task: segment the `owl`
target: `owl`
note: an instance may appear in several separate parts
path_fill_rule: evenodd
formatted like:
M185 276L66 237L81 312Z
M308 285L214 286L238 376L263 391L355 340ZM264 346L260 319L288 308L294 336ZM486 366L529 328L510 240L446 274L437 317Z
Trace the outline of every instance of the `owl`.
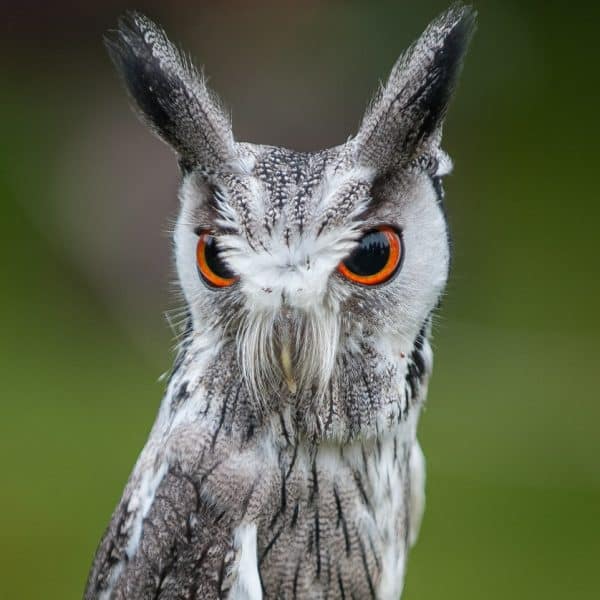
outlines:
M417 537L424 506L425 462L415 434L432 367L431 322L448 277L449 247L441 181L452 165L440 145L443 121L475 23L475 12L456 4L430 24L418 40L400 57L368 108L355 135L342 145L312 154L236 141L227 115L198 72L151 20L138 13L128 13L107 38L107 48L143 121L176 152L181 170L180 211L174 233L176 268L187 310L178 350L158 416L94 558L85 593L85 599L282 598L400 598L408 550Z

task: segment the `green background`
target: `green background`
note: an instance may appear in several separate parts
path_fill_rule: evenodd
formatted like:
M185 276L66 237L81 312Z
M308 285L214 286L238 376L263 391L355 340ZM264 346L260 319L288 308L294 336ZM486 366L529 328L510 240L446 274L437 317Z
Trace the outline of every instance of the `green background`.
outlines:
M455 160L455 173L446 180L447 204L454 240L453 273L434 337L436 368L419 434L428 460L428 505L420 540L410 557L404 599L596 598L600 557L599 313L598 224L600 205L598 190L598 10L592 2L478 1L479 26L445 130L445 146ZM181 306L173 290L167 231L176 212L177 167L172 155L137 123L102 48L100 37L126 6L116 1L79 3L29 1L0 7L1 98L0 239L1 274L0 529L1 598L78 598L96 545L157 412L163 385L157 378L171 365L173 334L161 314ZM355 130L368 98L400 52L447 3L441 1L345 2L139 2L132 4L162 22L173 37L196 56L231 109L237 138L310 150L339 143Z

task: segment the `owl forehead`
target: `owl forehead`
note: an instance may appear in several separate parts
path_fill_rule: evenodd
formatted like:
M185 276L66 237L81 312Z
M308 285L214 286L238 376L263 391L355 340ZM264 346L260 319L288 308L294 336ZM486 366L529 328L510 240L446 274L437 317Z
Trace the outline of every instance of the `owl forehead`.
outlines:
M258 155L253 173L260 183L264 206L264 212L263 217L265 226L270 230L280 223L286 227L295 225L302 230L310 210L319 199L317 192L322 186L328 159L326 152L313 155L284 150L279 148L269 148Z
M316 153L304 153L277 147L260 147L245 145L247 156L245 162L248 172L229 176L226 181L223 202L227 204L227 208L234 211L238 232L245 236L250 244L258 239L262 245L268 246L282 241L287 245L311 235L318 236L352 224L353 219L364 210L369 201L372 176L370 171L354 167L344 153L335 148Z

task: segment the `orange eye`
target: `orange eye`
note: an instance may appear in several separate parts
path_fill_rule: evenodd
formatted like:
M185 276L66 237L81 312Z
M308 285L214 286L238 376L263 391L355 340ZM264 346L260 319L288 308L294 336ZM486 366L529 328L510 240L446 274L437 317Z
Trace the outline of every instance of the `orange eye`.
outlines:
M403 252L401 237L396 230L388 226L381 226L365 233L350 256L339 264L338 271L348 279L353 282L368 286L380 284L389 280L398 270L401 264Z
M238 279L225 262L221 256L215 237L206 232L201 232L199 238L197 245L196 252L197 267L202 278L209 286L220 288L227 287L235 283Z

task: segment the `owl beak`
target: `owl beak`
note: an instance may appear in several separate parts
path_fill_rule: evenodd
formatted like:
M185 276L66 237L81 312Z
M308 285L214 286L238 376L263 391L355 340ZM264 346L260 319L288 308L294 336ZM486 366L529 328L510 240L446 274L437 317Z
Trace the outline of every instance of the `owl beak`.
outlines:
M297 385L293 370L291 357L289 340L285 340L281 347L280 358L281 365L286 382L286 383L291 394L295 394L297 390Z
M280 352L280 363L287 386L291 394L295 394L297 390L297 384L292 362L292 354L290 336L290 308L284 307L282 311L282 323L284 326L280 328L279 332ZM285 298L282 294L282 298L285 303Z

